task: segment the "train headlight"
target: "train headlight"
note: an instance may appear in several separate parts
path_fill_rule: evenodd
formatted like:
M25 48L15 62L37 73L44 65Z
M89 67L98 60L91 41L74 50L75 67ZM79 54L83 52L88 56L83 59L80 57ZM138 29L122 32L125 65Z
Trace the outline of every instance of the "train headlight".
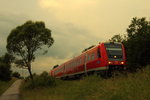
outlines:
M108 64L112 64L113 63L109 61Z
M121 62L121 64L124 64L124 62Z

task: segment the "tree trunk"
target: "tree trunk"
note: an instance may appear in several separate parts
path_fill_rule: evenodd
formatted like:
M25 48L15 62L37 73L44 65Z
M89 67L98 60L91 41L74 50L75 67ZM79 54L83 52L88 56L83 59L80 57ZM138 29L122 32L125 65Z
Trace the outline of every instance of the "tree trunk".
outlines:
M30 76L30 77L33 82L33 76L31 70L31 63L29 61L28 65L28 69Z
M36 87L34 85L34 81L33 76L31 70L31 62L28 62L28 69L32 83L32 88Z

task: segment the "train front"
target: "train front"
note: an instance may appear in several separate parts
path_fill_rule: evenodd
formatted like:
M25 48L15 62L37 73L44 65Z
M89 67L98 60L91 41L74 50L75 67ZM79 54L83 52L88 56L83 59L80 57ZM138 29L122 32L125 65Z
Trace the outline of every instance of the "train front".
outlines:
M105 45L106 53L108 58L107 62L108 60L107 64L108 62L109 70L113 71L111 70L124 70L125 68L126 63L125 50L123 44L119 43L115 43L111 42L113 43L104 43L104 47Z

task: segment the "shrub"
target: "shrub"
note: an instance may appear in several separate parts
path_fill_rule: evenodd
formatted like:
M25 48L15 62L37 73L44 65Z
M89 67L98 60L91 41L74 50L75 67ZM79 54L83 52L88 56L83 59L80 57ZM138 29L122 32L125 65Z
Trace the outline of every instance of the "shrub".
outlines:
M14 72L12 75L13 77L20 78L20 74L18 72Z
M11 73L10 66L11 65L7 64L0 62L0 80L5 81L9 81L11 78Z
M32 82L32 80L28 78L27 80L26 78L25 88L29 88L29 89L41 87L51 87L56 85L56 82L54 77L49 76L47 72L44 72L40 75L34 75L34 79Z

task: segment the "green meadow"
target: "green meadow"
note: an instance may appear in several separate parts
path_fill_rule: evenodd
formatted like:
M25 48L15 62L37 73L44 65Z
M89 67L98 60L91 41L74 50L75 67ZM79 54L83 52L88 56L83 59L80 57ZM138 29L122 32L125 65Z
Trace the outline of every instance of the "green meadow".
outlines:
M46 87L40 87L32 89L26 88L25 89L26 83L23 84L21 90L21 96L23 100L150 100L150 65L142 70L137 71L139 72L133 73L128 73L127 75L123 75L121 74L118 76L113 77L108 79L103 79L95 75L86 77L80 80L73 80L65 81L56 79L56 86Z

